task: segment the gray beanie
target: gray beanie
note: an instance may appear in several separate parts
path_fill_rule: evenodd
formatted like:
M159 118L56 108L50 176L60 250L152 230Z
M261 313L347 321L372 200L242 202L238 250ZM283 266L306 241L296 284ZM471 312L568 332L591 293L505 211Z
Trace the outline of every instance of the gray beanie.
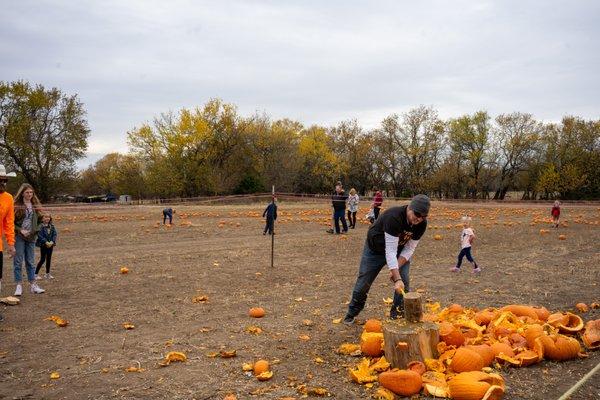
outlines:
M418 194L412 198L410 203L410 207L413 211L418 213L422 215L427 215L429 212L430 204L430 200L428 196L422 194Z

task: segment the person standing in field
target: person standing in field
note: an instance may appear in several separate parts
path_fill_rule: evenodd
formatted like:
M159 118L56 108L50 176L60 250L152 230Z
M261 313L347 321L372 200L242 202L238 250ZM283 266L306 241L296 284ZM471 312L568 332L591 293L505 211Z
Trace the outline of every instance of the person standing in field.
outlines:
M45 263L45 272L44 279L55 279L50 273L51 261L54 247L56 246L57 233L56 229L52 223L52 219L51 214L47 213L42 216L42 222L39 227L37 240L35 245L40 248L40 252L41 256L36 268L35 275L35 280L41 279L39 276L39 272L43 264Z
M32 186L27 183L23 183L19 189L14 199L15 217L14 227L15 233L15 242L16 254L13 260L14 274L14 278L16 283L15 296L22 296L22 265L25 261L27 277L30 285L30 292L34 294L40 294L46 292L35 282L35 266L34 261L38 227L38 220L41 213L41 203L35 194Z
M14 177L17 175L13 172L7 173L4 165L0 165L0 246L0 292L1 294L3 267L3 242L2 238L4 237L8 246L8 251L11 257L16 254L15 248L14 214L14 208L13 197L10 193L6 192L6 187L9 177ZM3 321L3 317L0 313L0 321Z
M380 213L380 211L383 201L382 191L377 190L375 195L374 198L373 203L374 220L375 222L378 218Z
M174 211L171 207L163 209L163 226L166 222L167 217L169 220L169 225L171 225L174 212Z
M365 305L370 288L383 266L387 264L394 287L394 298L390 314L390 319L395 319L404 316L404 298L403 293L409 291L409 276L410 260L417 246L427 227L427 218L430 207L430 200L426 195L420 194L413 197L408 205L388 208L369 228L360 263L358 274L346 315L343 322L348 325L353 324L357 315L361 312Z
M262 215L266 219L266 224L262 235L266 235L267 231L269 235L274 234L274 222L277 218L277 207L276 203L277 199L274 197L272 202L268 204Z
M336 234L347 233L348 227L345 214L346 214L346 202L348 197L345 193L343 188L341 182L338 182L335 188L335 191L332 196L332 204L334 212L333 219ZM342 224L342 230L340 233L340 219Z
M560 215L561 211L560 206L560 201L556 200L551 210L551 215L553 220L553 224L555 228L558 228L560 223Z
M463 228L460 239L461 246L461 250L458 256L457 263L455 267L451 268L451 272L460 272L460 268L464 257L466 256L467 260L472 264L473 268L472 273L480 273L481 271L480 267L477 264L471 254L472 244L475 239L475 235L473 230L470 226L472 220L471 217L463 216L462 218Z
M349 196L347 202L348 207L348 211L347 211L350 229L355 229L356 225L356 216L358 209L359 201L359 197L355 189L353 188L349 191Z

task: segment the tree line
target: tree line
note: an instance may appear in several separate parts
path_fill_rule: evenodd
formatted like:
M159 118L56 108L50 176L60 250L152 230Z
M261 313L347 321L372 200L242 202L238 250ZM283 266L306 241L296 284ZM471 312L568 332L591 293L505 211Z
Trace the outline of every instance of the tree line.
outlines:
M56 89L49 90L19 82L0 85L0 157L35 186L39 185L48 196L73 191L88 195L105 193L129 194L137 198L180 197L265 192L273 185L281 192L312 193L328 193L338 179L364 195L375 189L387 191L388 195L405 196L422 193L441 198L504 199L509 191L521 191L524 199L600 199L600 120L587 120L574 116L565 116L559 123L543 123L527 113L515 112L492 117L485 110L444 120L433 107L419 106L400 114L390 114L374 129L365 129L355 120L343 121L334 126L305 125L290 119L274 119L263 113L241 116L235 106L214 98L200 107L165 113L127 132L129 151L125 153L110 153L83 171L74 171L74 161L85 153L89 132L83 108L76 98L63 95ZM21 143L38 143L30 150L18 152Z

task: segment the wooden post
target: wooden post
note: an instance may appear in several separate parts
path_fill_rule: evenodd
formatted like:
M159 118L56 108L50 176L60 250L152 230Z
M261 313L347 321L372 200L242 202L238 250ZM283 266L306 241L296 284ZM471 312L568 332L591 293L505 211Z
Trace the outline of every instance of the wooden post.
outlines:
M404 302L405 318L410 322L420 322L422 318L423 313L422 309L421 294L414 292L409 292L404 295Z
M424 361L425 358L438 358L437 345L439 341L438 325L431 322L422 322L422 307L420 294L411 292L404 295L405 313L405 318L394 320L385 321L383 325L384 343L384 349L386 358L393 368L406 368L411 361Z

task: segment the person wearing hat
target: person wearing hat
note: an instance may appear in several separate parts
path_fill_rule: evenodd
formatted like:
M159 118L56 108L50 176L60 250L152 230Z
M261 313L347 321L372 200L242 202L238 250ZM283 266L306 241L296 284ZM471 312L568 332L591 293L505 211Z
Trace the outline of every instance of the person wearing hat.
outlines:
M369 289L384 265L387 265L390 272L390 279L394 285L394 298L390 314L392 320L404 315L404 298L402 292L409 292L409 270L411 257L427 227L427 217L430 206L430 199L425 195L420 194L413 197L408 205L392 207L386 210L369 228L359 268L358 276L353 290L347 313L343 322L348 325L353 324L357 315L361 312L365 305Z
M9 173L6 172L6 168L0 164L0 247L0 293L1 291L3 264L3 260L2 237L4 237L8 245L9 255L14 256L16 252L15 247L14 218L14 206L13 197L10 193L6 192L6 187L9 177L14 177L17 175L13 172ZM4 319L0 314L0 322Z

